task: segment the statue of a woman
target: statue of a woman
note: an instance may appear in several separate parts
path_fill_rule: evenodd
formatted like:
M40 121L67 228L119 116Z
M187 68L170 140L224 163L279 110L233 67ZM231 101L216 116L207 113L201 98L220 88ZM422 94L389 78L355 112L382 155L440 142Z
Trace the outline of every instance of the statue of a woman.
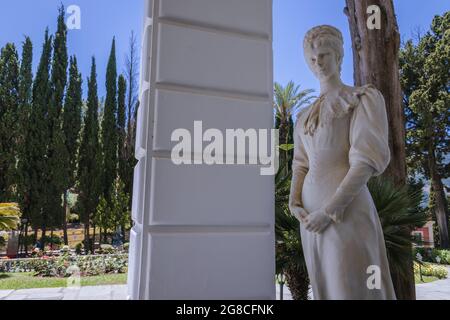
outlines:
M369 178L383 173L390 160L390 152L388 142L388 123L384 99L381 93L371 85L356 88L344 85L339 77L343 56L343 38L341 32L332 26L323 25L314 28L307 32L304 41L305 58L311 70L320 81L321 95L312 105L300 111L295 126L294 138L295 146L292 168L293 174L289 205L292 213L299 219L303 249L307 267L315 299L396 299L390 274L382 228L377 211L367 185Z

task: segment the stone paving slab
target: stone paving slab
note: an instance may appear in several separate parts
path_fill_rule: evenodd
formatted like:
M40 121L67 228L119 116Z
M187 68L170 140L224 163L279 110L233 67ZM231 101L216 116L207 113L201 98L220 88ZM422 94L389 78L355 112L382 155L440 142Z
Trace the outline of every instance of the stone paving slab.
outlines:
M13 290L0 290L0 300L3 299L8 296L15 291Z
M24 300L29 296L27 295L18 295L12 294L8 296L3 299L4 300Z
M7 290L0 290L0 300L127 300L127 285L105 285L103 286L92 286L77 288L55 288L33 289ZM421 284L416 285L417 300L450 300L450 278L439 280L429 283ZM283 300L292 300L292 296L287 286L283 287ZM276 300L280 299L279 284L276 287Z

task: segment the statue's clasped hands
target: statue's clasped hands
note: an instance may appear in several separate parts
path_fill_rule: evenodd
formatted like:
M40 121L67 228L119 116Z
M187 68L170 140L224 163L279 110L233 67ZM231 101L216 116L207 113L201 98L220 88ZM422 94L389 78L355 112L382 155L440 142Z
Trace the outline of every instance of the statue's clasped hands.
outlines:
M323 232L328 227L332 220L326 213L324 209L320 209L312 212L313 213L308 213L303 207L295 206L291 208L292 214L302 223L304 224L307 231L314 232L319 234Z

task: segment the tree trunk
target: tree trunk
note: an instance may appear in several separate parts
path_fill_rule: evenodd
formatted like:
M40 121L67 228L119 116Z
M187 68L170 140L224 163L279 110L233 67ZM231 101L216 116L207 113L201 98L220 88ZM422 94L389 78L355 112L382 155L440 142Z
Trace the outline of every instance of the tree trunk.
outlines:
M41 248L44 252L45 248L45 244L46 230L46 226L44 226L42 227L41 240Z
M279 132L279 140L281 145L289 144L288 143L288 131L289 127L288 124L287 119L280 119ZM282 150L280 150L279 161L280 164L286 164L284 168L284 171L286 175L288 174L290 169L287 163L288 159L288 151Z
M50 250L53 251L53 228L51 229L50 238Z
M63 233L64 243L67 247L68 243L67 226L67 222L68 198L68 192L67 189L64 193L64 197L63 212L63 218L62 216L63 222Z
M92 252L94 253L95 249L96 237L96 226L97 225L93 224L93 237L92 250L93 248Z
M90 249L90 242L89 219L89 214L88 217L84 222L85 232L84 246L85 244L85 253L88 254Z
M430 142L429 152L428 157L428 164L431 180L431 192L433 192L434 198L434 211L438 225L439 231L440 247L448 249L449 247L448 218L447 205L447 201L443 184L440 176L437 170L436 163L435 151L432 142Z
M23 241L24 247L25 255L27 258L28 254L28 242L27 244L28 238L28 220L25 225L24 238L24 243Z
M398 186L406 185L406 178L405 121L402 103L402 95L399 77L399 59L400 37L392 0L346 0L347 7L343 10L348 17L352 40L354 67L354 81L356 86L372 84L381 91L385 99L389 126L389 142L391 154L391 161L383 176L389 178ZM405 278L393 271L392 276L396 293L398 299L415 299L415 288L412 258L405 262L408 266L408 273ZM368 18L372 14L367 14L367 8L371 5L377 5L380 9L380 29L369 29L367 25ZM409 235L412 230L407 229L403 232Z

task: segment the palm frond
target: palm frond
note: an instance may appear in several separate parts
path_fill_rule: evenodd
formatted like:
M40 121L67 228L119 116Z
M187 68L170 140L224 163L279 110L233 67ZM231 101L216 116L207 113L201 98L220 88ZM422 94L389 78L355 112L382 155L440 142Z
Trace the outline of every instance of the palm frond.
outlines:
M20 222L20 217L21 215L20 210L17 204L15 203L0 203L0 231L8 231L17 229L18 226Z
M372 178L369 182L368 185L370 191L379 215L383 230L387 253L390 265L391 271L396 270L402 275L406 275L409 264L405 263L411 259L411 244L414 240L410 233L414 228L422 227L430 217L419 207L423 195L421 191L411 191L408 185L401 187L397 187L391 182L381 177Z

